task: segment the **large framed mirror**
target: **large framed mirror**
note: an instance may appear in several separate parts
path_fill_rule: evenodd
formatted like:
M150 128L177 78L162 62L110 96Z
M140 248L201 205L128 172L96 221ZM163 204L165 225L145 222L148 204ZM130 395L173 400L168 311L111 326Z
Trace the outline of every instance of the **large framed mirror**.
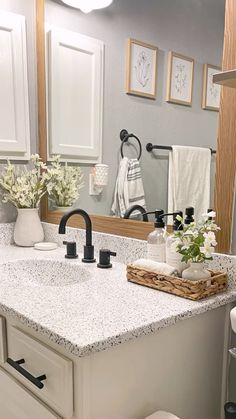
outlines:
M140 161L146 208L151 211L158 207L167 212L169 207L168 196L169 158L172 145L193 146L214 150L211 155L210 192L209 206L216 209L218 221L222 230L219 236L218 251L229 252L231 247L235 171L234 162L227 167L228 188L222 178L225 168L225 151L233 141L232 133L226 138L222 128L227 124L225 88L222 88L220 106L218 101L219 90L210 83L212 74L222 67L222 56L224 69L228 68L226 46L223 53L225 22L225 0L192 2L179 0L179 8L175 9L171 1L152 1L147 6L144 2L117 0L107 9L84 15L79 9L69 7L59 0L37 0L37 54L38 76L39 151L44 160L50 160L53 154L61 154L63 160L73 165L79 165L83 171L85 184L75 205L88 211L92 216L93 230L144 239L153 228L153 220L146 222L137 219L127 220L115 215L111 211L121 152L122 129L135 135L123 142L122 153L130 159L137 157L140 151L135 137L141 142L142 150ZM145 86L128 90L124 79L130 80L140 74L132 73L132 58L140 52L143 59L150 58L149 66L154 72L149 75L155 79L156 87L154 97L145 92ZM191 72L191 100L186 96L183 103L170 95L166 98L166 90L179 76L175 71L186 61ZM90 184L94 171L94 165L102 163L109 167L108 183L97 196L90 193ZM45 200L42 206L42 220L58 224L63 211L54 208ZM72 76L78 77L82 70L84 83L77 82L77 92L73 89ZM80 115L74 111L81 106L80 99L84 104L85 113ZM147 143L164 147L159 149L147 149ZM79 219L74 219L71 225L84 227ZM153 63L153 50L158 58L155 71ZM92 67L97 77L88 78ZM212 101L207 102L210 92ZM230 3L226 0L226 11ZM89 124L89 134L85 129ZM227 209L223 203L227 201ZM186 83L183 78L180 83Z

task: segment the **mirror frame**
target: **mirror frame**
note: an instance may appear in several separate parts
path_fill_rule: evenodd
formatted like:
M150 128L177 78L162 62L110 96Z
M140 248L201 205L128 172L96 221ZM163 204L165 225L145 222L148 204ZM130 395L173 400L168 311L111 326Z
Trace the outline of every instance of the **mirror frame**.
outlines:
M231 248L234 202L234 194L236 163L236 148L234 144L236 135L236 119L234 112L236 101L236 90L230 89L222 86L219 116L219 124L217 144L216 167L214 199L214 205L217 215L217 221L221 228L218 238L217 252L229 253ZM43 160L47 161L46 106L45 67L44 21L45 4L45 0L36 0L36 26L37 74L38 96L38 123L39 153ZM93 230L101 232L145 240L147 236L153 229L153 223L139 221L119 219L114 217L95 215L91 215L91 219L93 224ZM224 70L232 68L236 68L236 55L234 49L236 42L236 5L233 0L226 0L224 44L222 65ZM46 197L41 204L41 219L46 222L55 224L59 224L62 214L60 211L49 211ZM80 217L73 217L68 225L79 228L84 228L84 224ZM227 177L227 183L223 180Z

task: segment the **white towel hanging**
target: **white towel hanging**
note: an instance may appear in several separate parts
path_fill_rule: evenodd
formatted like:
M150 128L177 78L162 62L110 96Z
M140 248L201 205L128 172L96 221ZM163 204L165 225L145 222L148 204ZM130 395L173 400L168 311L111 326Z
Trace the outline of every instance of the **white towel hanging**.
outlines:
M146 205L140 165L138 159L129 159L125 156L120 162L119 170L115 187L114 198L111 210L116 216L123 217L126 211L133 205L140 205L146 208Z
M169 168L168 191L168 212L172 212L175 210L180 210L184 211L186 207L193 206L195 210L195 219L197 219L204 213L206 213L210 205L210 176L211 154L210 149L196 147L176 146L172 146L172 150L169 157Z

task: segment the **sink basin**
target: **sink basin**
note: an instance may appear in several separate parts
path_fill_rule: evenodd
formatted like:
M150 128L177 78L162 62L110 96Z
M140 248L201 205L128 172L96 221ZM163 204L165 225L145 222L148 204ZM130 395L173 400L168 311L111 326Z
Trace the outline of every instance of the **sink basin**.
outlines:
M236 307L234 307L231 311L230 313L231 325L234 332L236 333Z
M56 287L69 286L75 284L81 283L89 279L89 274L87 270L80 265L72 264L61 261L41 259L20 260L13 261L0 265L0 283L7 281L7 282L27 286L50 286Z

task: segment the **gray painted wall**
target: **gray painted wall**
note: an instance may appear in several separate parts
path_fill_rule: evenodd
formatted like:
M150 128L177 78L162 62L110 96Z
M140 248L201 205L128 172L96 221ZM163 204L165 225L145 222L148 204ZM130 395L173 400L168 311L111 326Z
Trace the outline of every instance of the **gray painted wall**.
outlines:
M85 15L79 12L46 0L47 4L46 11L47 20L51 23L95 37L105 42L105 78L103 162L109 164L110 168L109 186L100 198L88 197L88 168L84 168L86 185L81 194L79 204L90 211L102 214L109 212L119 158L119 149L120 143L118 135L121 128L125 128L136 133L145 145L148 140L161 144L185 144L215 147L217 127L217 113L201 110L202 64L206 62L217 64L221 63L224 17L224 0L149 0L145 2L141 0L115 0L111 8ZM159 46L158 75L158 92L156 101L125 95L124 90L125 68L125 45L127 37L133 37ZM167 53L169 49L191 56L196 60L192 108L165 103L166 65ZM32 152L37 148L36 62L35 57L35 0L0 0L0 9L26 15L27 26L28 64L31 138ZM168 154L162 153L160 157L154 157L144 151L141 163L148 206L159 206L166 207L166 196L168 161ZM15 218L15 212L12 207L0 204L0 222L8 222ZM127 155L134 155L130 146Z
M224 0L147 0L115 0L109 8L86 15L77 10L57 4L51 0L46 0L46 13L45 18L48 23L100 39L105 42L105 78L103 147L103 163L108 164L110 168L109 185L100 197L88 197L88 168L84 168L86 187L82 190L78 204L92 213L109 214L111 205L119 158L119 150L120 144L119 135L120 129L125 128L139 136L144 146L143 156L141 161L147 205L149 209L160 207L166 209L167 201L168 153L164 153L153 155L146 152L145 147L146 142L150 141L157 144L178 144L209 147L216 148L216 142L218 113L201 109L202 77L202 63L208 63L220 65L223 45L224 15ZM157 101L126 95L124 90L125 72L125 54L126 40L129 36L159 46ZM167 60L167 50L173 50L191 57L195 58L195 70L193 96L193 107L188 107L165 103ZM132 147L125 147L126 153L130 156L136 155ZM214 157L212 167L214 174Z
M35 33L36 23L35 0L0 0L0 10L8 11L26 16L27 45L27 50L28 54L27 58L28 62L28 72L29 94L30 122L31 148L31 152L35 153L37 149L37 89L36 66L36 56ZM9 222L15 219L16 215L16 209L11 205L2 204L0 199L0 222ZM1 171L4 164L0 163L0 169Z

